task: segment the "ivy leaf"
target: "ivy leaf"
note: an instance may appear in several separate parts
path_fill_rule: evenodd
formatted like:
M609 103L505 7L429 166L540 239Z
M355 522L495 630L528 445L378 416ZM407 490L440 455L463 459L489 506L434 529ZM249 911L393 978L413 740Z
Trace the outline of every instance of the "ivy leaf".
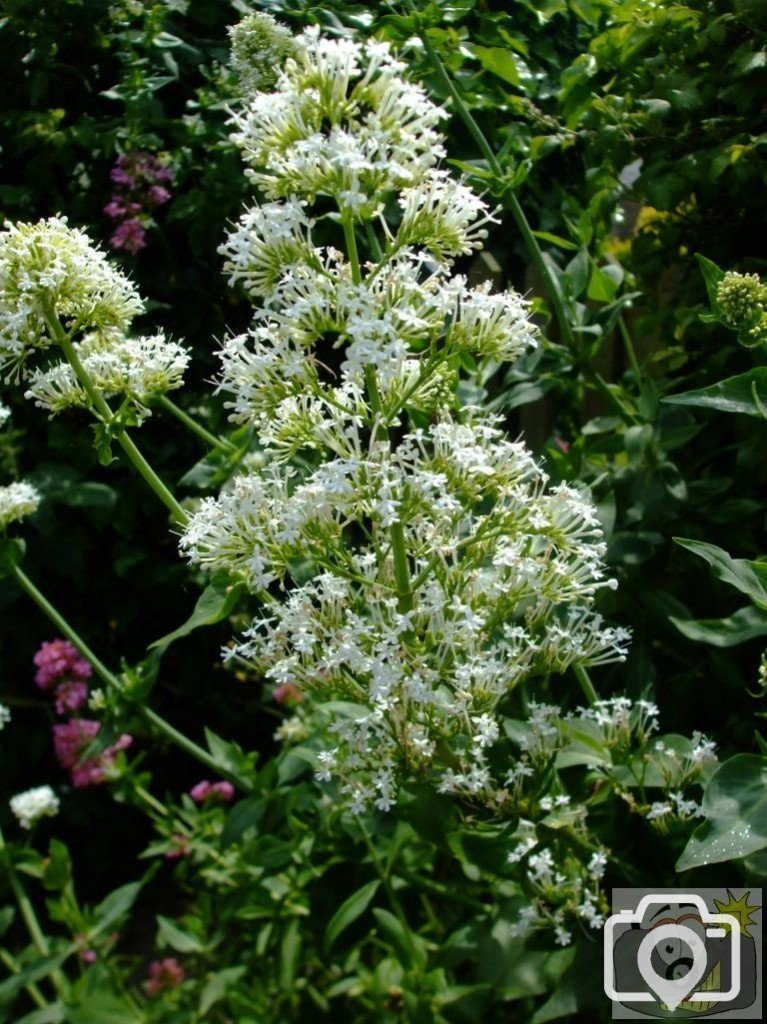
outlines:
M764 417L763 407L767 401L767 367L758 367L744 373L716 383L708 387L664 397L663 402L669 404L683 405L714 409L722 412L746 414L760 418ZM760 389L764 395L764 399L759 398Z
M723 763L713 776L703 796L702 804L707 820L697 828L676 865L678 871L743 857L767 847L767 757L749 754L739 754Z
M767 614L758 608L748 606L725 618L716 619L686 620L671 616L670 620L682 634L691 640L723 648L738 645L756 637L767 635Z
M729 554L719 547L704 542L674 537L675 542L705 560L711 567L715 576L745 594L759 607L767 611L767 563L732 558Z

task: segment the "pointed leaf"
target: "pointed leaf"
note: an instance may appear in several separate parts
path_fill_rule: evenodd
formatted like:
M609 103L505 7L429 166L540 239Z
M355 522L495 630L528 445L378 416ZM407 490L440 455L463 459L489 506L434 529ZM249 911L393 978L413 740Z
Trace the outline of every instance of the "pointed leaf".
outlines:
M221 621L230 615L237 602L247 589L243 582L233 583L227 579L219 579L211 582L201 594L189 619L177 629L151 644L150 648L166 649L170 644L203 626L214 624Z
M748 606L725 618L704 620L685 620L671 616L670 620L684 636L694 641L709 644L716 647L731 647L759 636L767 635L767 614L759 608Z
M750 754L739 754L722 764L712 777L703 797L702 805L706 815L706 821L696 829L676 866L678 871L743 857L767 847L767 758Z
M767 610L767 563L733 558L721 548L704 542L674 537L675 542L705 560L711 567L715 576L745 594L759 607Z
M767 400L767 367L758 367L741 374L716 383L706 388L690 391L664 397L663 402L669 404L692 406L714 409L722 412L746 414L763 419L763 408Z
M331 918L325 932L325 946L329 949L344 930L348 927L365 912L379 888L380 883L377 879L365 884L344 901Z

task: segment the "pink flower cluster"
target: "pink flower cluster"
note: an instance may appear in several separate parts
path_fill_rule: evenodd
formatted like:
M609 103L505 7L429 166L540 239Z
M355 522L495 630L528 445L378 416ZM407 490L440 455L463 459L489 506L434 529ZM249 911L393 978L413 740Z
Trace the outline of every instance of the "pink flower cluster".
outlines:
M154 154L140 151L123 154L118 159L110 174L114 187L113 195L104 209L106 215L118 223L109 243L114 249L123 249L133 255L146 246L146 236L145 223L157 208L171 199L171 193L166 187L172 180L171 172Z
M177 987L186 979L186 973L176 958L171 957L166 959L152 961L149 968L150 978L144 984L144 990L150 997Z
M132 737L126 734L121 735L115 743L90 756L85 756L86 751L101 730L101 722L80 717L78 713L86 705L88 697L87 681L92 677L92 667L68 640L55 639L49 642L43 642L33 659L36 668L35 683L43 691L54 691L56 712L60 715L73 715L68 721L53 726L53 749L61 766L70 771L73 785L78 788L99 784L105 781L118 753L131 745Z
M68 640L56 639L49 642L44 642L33 658L36 667L35 682L40 689L48 691L55 688L56 712L61 715L77 711L86 704L88 693L87 682L92 676L91 666L77 651Z
M102 783L107 779L109 769L113 768L117 753L129 747L133 738L127 734L121 735L115 743L90 756L85 756L85 752L101 730L101 722L80 718L72 718L69 722L53 726L54 750L61 766L70 770L73 785L77 788L81 788Z
M234 788L232 784L227 781L220 781L212 783L207 780L202 780L193 787L189 793L193 801L200 804L211 799L223 802L227 802L231 801L234 795Z

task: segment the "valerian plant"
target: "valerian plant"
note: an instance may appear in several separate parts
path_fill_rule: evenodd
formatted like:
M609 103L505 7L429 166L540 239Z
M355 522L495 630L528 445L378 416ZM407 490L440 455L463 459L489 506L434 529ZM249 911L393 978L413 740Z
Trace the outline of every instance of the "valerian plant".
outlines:
M293 710L276 732L285 749L258 773L237 747L209 734L206 752L148 708L142 668L111 673L20 569L21 546L5 532L36 511L41 497L30 484L14 481L0 490L3 567L73 643L104 687L90 694L53 674L62 711L75 716L59 729L59 759L77 785L106 784L149 811L160 837L148 853L179 861L179 872L193 877L202 910L188 929L160 916L157 941L198 958L200 993L174 956L156 960L142 989L119 997L134 1019L162 1019L155 999L170 991L169 1012L200 1020L225 994L201 986L207 960L221 941L215 910L224 906L238 958L227 981L234 985L250 965L260 979L231 998L264 1020L301 1012L300 996L272 995L290 988L301 941L312 951L304 982L323 1013L341 992L365 1014L400 1011L411 1021L444 1020L446 966L429 958L439 945L439 912L406 914L392 879L416 894L445 851L413 813L414 802L445 812L446 849L478 889L473 928L501 920L513 938L539 929L562 948L601 926L608 905L600 884L608 868L630 879L633 871L610 846L618 838L604 820L625 814L658 840L683 842L701 811L697 798L717 759L707 737L657 736L658 707L650 700L598 696L586 669L625 658L629 632L602 621L599 594L616 586L606 566L604 532L589 493L565 482L554 486L522 440L510 440L500 420L466 399L478 370L489 361L511 364L539 340L523 296L469 284L458 262L479 250L496 220L492 205L442 168L444 112L384 43L325 38L314 28L294 38L269 17L250 16L233 32L234 64L243 86L232 133L258 198L233 227L221 249L227 274L255 305L251 325L222 343L217 384L235 423L250 428L254 450L246 455L230 440L212 437L166 397L182 384L190 353L165 335L131 336L142 303L133 284L62 217L9 226L0 237L0 365L7 379L52 416L72 407L92 414L101 461L119 445L170 514L183 552L226 596L215 608L204 594L192 621L214 622L231 614L233 598L248 590L259 609L223 652L233 669L265 679ZM129 435L157 407L174 414L231 463L222 491L189 511L158 476ZM390 908L373 907L379 934L332 975L305 920L313 911L306 886L338 856L322 844L327 833L362 843L366 880L326 921L324 944L329 948L382 891ZM200 781L179 805L158 800L123 757L130 736L121 725L130 705L153 728L218 774ZM57 959L17 983L47 1013L37 981L50 975L62 1021L83 994L59 969L78 950L109 962L110 948L93 949L108 913L88 919L72 904L56 918L76 933ZM23 830L56 812L61 800L45 785L15 796L12 808ZM6 849L14 895L40 957L51 952ZM501 852L490 871L476 867L469 844L491 838ZM450 874L455 892L434 881L428 890L453 920L460 877ZM111 730L79 715L86 701L116 735L101 751L83 743ZM287 790L309 762L316 780L292 796ZM235 788L256 791L221 822ZM122 919L138 890L116 899L113 920ZM257 833L261 820L274 821L276 848ZM243 921L263 920L255 945ZM378 829L385 860L370 839L367 827ZM389 974L377 975L382 942ZM575 679L588 706L572 698Z

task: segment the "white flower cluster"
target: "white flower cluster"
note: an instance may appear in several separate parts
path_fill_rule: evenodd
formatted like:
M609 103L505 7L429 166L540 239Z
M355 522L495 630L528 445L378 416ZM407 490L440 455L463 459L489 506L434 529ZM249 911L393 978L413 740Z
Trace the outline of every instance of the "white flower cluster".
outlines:
M289 30L277 22L271 15L264 13L250 14L229 30L232 48L231 65L240 82L241 87L246 93L269 88L275 83L280 66L294 50L293 38Z
M181 387L191 353L179 343L168 339L162 334L130 338L110 332L93 332L73 345L78 358L98 391L108 397L117 395L133 403L142 417L148 414L147 403L155 396ZM53 415L72 407L89 407L90 399L69 362L62 361L44 370L38 369L31 375L25 396Z
M10 370L9 378L17 379L24 371L24 364L32 351L49 347L52 341L50 330L51 319L58 318L70 332L91 329L125 331L134 317L143 311L142 303L134 287L122 273L110 264L85 233L68 227L65 217L53 217L36 223L6 224L0 235L0 371Z
M12 797L10 801L10 809L24 829L29 829L44 816L53 816L58 812L60 804L59 800L50 786L44 785L23 792Z
M602 532L588 497L567 485L552 486L523 443L510 441L493 418L474 408L456 412L458 371L466 355L512 360L535 341L525 302L514 293L493 294L450 272L455 259L480 245L491 215L482 201L434 166L444 149L436 127L443 112L409 82L385 45L323 39L312 29L299 38L274 93L255 95L238 121L237 135L255 181L271 201L246 212L222 249L231 280L242 282L258 306L250 331L224 342L220 388L227 394L234 420L255 425L269 465L236 477L218 498L205 499L189 522L180 545L193 561L209 570L238 574L266 599L266 611L224 655L247 662L278 685L291 682L318 706L334 700L331 746L320 754L319 779L336 779L352 809L392 807L402 773L430 777L440 790L490 800L497 789L490 756L502 739L498 707L520 679L623 658L627 633L604 625L592 606L599 590L616 585L605 574ZM364 239L367 262L357 255Z
M294 41L295 51L278 76L275 92L257 92L235 120L236 130L233 136L250 166L246 175L271 199L301 194L313 201L319 195L331 196L357 217L378 211L385 197L394 191L418 185L427 171L444 155L443 139L436 129L446 113L430 101L422 88L407 81L404 64L394 59L387 44L371 41L362 46L348 39L328 39L321 36L317 28L309 28Z
M15 482L5 486L0 486L0 531L4 530L13 522L20 521L35 512L39 506L41 497L36 488L30 484L23 482Z

